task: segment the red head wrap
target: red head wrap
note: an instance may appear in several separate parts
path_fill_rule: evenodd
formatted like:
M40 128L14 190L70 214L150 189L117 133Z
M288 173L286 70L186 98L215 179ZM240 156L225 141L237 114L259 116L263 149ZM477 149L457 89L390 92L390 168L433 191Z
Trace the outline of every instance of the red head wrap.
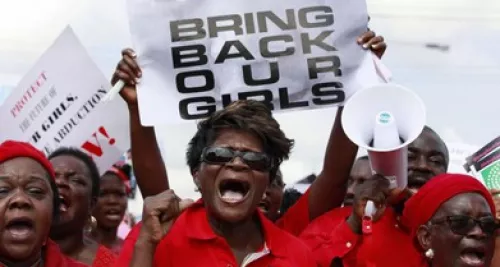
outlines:
M119 177L125 185L126 189L126 193L129 194L132 190L130 184L130 180L129 175L126 174L123 170L119 169L121 167L126 164L125 162L121 161L120 161L116 163L106 172L112 173Z
M32 159L36 161L42 165L48 172L51 178L55 180L55 173L51 163L50 162L41 151L38 150L34 147L28 143L16 141L9 140L0 144L0 163L16 158L21 157L27 157Z
M492 214L495 214L495 206L490 193L482 183L472 176L459 174L442 174L433 178L428 182L413 196L405 203L403 218L404 223L411 229L413 238L415 237L418 227L428 222L443 203L457 195L464 193L477 193L483 196L489 204Z

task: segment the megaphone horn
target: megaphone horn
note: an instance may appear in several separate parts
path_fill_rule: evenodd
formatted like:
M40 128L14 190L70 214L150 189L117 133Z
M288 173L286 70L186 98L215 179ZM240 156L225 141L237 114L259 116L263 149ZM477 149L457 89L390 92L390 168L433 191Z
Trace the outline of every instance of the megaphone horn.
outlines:
M394 84L381 84L357 91L345 104L341 120L345 132L349 139L358 146L367 150L372 171L388 178L391 184L391 189L398 188L402 189L406 187L408 182L407 175L408 158L407 151L407 146L419 136L425 126L426 112L424 103L414 92L402 86Z

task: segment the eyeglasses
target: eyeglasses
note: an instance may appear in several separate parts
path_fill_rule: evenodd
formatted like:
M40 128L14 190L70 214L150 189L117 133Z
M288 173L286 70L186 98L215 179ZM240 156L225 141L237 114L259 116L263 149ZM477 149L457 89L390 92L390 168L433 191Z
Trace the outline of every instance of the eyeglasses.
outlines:
M234 158L238 157L246 164L252 169L259 171L268 171L272 168L272 164L271 160L265 153L248 151L238 151L230 148L220 147L208 147L203 150L201 158L202 161L211 164L223 165L231 162Z
M484 217L477 219L468 216L462 215L456 215L454 216L449 216L435 220L430 222L433 224L438 224L447 223L451 231L455 234L465 236L477 225L481 228L484 233L491 236L495 232L498 227L496 223L494 218L491 216Z

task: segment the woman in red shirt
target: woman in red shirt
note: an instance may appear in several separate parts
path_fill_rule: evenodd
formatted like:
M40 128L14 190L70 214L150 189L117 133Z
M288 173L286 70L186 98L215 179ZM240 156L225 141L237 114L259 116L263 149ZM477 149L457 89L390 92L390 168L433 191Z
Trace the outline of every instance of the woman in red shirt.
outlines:
M127 208L128 195L132 189L129 186L131 167L130 165L120 162L115 164L101 177L100 184L100 190L96 206L93 211L93 214L96 219L96 227L92 228L91 236L95 241L110 249L117 254L119 253L123 244L123 240L117 235L119 227L125 215Z
M431 266L436 267L459 266L491 266L495 245L495 232L497 228L495 220L495 206L489 191L475 178L467 175L455 174L444 174L435 177L428 182L412 197L406 202L403 219L410 228L416 249L420 251L422 256L421 261L411 266Z
M115 261L116 255L105 247L85 236L85 229L90 227L92 209L94 208L99 191L99 172L93 160L86 154L79 149L62 147L53 152L49 157L50 161L55 169L57 187L59 192L61 203L59 211L59 219L53 223L51 231L51 237L60 247L63 253L76 260L96 267L107 266Z
M48 236L53 219L57 217L59 202L58 192L54 181L55 175L50 163L42 153L27 143L12 141L6 141L0 145L0 266L63 267L85 267L85 265L72 260L63 255L58 247Z

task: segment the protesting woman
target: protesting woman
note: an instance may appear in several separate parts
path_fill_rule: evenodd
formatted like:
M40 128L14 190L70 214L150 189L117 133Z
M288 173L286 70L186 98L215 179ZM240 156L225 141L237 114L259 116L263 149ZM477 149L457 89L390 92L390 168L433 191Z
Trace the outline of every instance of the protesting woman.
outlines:
M410 227L415 246L422 254L422 261L409 266L428 266L437 267L460 266L490 266L495 246L495 232L497 228L495 220L495 206L489 191L476 179L467 175L455 174L444 174L435 177L428 182L412 197L408 200L405 206L403 218Z
M55 175L52 166L42 153L26 143L7 141L0 145L0 266L62 267L84 267L85 265L67 258L53 241L48 238L51 225L59 210L59 198L54 179Z
M122 163L116 163L113 167L106 172L101 178L100 183L100 190L96 206L93 211L93 214L96 220L96 227L93 228L90 236L100 244L110 249L117 255L120 251L124 240L118 237L118 229L123 220L127 207L127 196L131 189L129 185L131 169L130 165Z
M93 160L85 153L75 148L63 148L58 149L49 156L49 158L55 170L57 187L59 192L61 203L59 211L60 215L59 220L52 224L51 234L51 238L57 242L63 253L80 262L97 267L102 266L106 266L115 261L115 255L108 249L89 238L85 237L84 229L91 229L92 218L91 213L96 201L99 190L99 172Z

